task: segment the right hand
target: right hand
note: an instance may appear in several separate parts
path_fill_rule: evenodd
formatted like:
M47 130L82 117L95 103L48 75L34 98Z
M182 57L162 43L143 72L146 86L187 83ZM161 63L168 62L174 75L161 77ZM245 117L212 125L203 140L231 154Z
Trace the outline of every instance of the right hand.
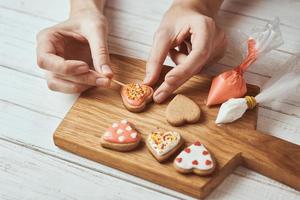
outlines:
M38 33L37 38L37 60L39 67L47 71L47 75L46 75L48 86L51 90L67 93L79 93L93 86L98 86L109 87L113 74L110 66L110 62L107 44L107 39L108 25L105 17L100 11L82 10L79 12L73 13L68 20L49 28L47 28Z

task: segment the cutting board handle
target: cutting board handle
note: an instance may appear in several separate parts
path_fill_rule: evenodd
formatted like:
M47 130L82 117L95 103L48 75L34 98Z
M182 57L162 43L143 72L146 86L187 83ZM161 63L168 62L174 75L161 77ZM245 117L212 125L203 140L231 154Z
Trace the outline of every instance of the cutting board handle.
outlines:
M292 187L300 191L300 146L292 143L258 131L252 130L244 130L242 131L238 131L234 133L234 136L239 138L243 143L240 147L242 153L242 157L244 161L244 166L283 183Z

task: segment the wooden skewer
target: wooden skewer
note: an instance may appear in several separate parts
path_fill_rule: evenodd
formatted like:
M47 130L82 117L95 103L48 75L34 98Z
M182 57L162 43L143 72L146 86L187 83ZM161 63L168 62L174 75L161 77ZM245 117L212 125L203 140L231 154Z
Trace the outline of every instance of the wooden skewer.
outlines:
M121 86L125 86L126 84L112 78L111 77L111 81L112 81L117 84ZM107 77L97 72L96 72L98 75L104 78L108 78ZM95 71L94 70L94 72L95 72Z
M117 84L121 86L125 86L125 84L117 80L113 79L110 80Z

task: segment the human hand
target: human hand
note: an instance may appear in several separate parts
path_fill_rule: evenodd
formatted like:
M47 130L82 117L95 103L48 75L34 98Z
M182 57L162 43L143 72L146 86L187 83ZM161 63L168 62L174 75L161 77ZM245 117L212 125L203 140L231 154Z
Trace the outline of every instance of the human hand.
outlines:
M177 66L167 73L164 81L155 92L153 97L155 102L160 103L164 101L174 91L194 75L200 72L203 66L211 63L219 59L224 55L226 47L226 38L224 32L215 24L214 15L207 7L199 6L199 0L188 0L186 1L176 1L165 14L155 35L151 52L146 67L146 75L144 81L145 84L152 85L156 83L159 77L164 62L168 54ZM174 48L179 46L179 50ZM191 47L190 51L187 46Z
M79 93L93 86L109 86L113 74L110 66L110 62L107 44L107 33L108 29L107 22L101 11L97 10L84 9L71 14L69 19L52 27L42 30L37 36L37 61L40 68L47 70L47 75L46 75L48 86L51 90L67 93Z

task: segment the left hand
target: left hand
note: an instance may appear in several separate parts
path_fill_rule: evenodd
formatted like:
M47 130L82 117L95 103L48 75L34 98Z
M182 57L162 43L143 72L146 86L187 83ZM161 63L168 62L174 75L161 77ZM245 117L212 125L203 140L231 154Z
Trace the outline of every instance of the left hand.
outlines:
M159 78L163 64L168 54L177 66L166 74L164 81L155 92L153 97L155 102L161 103L179 87L194 75L200 72L204 65L205 65L219 59L224 55L226 48L226 38L224 33L215 23L214 19L210 15L208 10L197 8L199 4L195 4L195 2L189 0L187 1L179 1L178 3L174 3L171 7L165 14L155 35L151 52L146 67L146 75L144 81L145 84L152 85L156 83ZM185 42L189 42L192 48L190 52L188 52ZM179 46L179 51L174 48Z

